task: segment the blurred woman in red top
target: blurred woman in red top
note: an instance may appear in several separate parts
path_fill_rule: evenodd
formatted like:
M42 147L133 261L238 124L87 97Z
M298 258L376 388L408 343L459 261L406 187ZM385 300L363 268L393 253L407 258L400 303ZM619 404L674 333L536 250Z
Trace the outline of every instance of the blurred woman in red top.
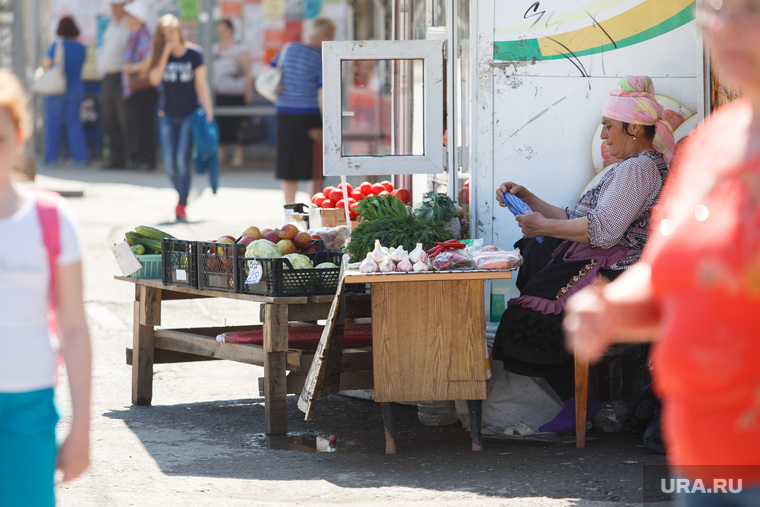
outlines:
M659 340L653 351L655 388L664 401L663 423L669 462L675 475L689 479L742 478L742 494L686 494L681 499L684 505L760 505L760 313L760 29L760 0L703 1L698 12L710 45L711 56L722 77L741 86L743 98L718 110L692 135L677 159L656 214L655 224L641 262L607 285L597 285L579 293L568 302L564 324L570 350L591 360L598 359L612 341Z

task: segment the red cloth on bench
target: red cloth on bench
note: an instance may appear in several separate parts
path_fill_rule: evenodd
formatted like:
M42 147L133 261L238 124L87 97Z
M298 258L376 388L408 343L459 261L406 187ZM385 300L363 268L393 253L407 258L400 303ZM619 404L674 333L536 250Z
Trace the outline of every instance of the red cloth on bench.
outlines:
M318 325L299 325L288 327L288 348L312 351L316 350L322 334L324 326ZM372 345L372 333L371 324L355 324L351 323L344 326L343 348L357 348L368 347ZM249 343L263 345L263 329L254 329L253 330L230 332L224 333L224 342L229 343Z

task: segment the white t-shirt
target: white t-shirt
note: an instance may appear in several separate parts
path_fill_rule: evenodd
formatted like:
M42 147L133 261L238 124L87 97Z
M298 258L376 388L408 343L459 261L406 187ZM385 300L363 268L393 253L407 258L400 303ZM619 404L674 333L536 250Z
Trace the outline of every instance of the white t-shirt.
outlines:
M225 49L220 49L218 44L215 44L213 48L214 62L213 66L214 78L213 80L215 93L223 95L243 95L245 92L245 77L244 70L240 62L240 56L245 53L246 49L240 44L235 44Z
M0 251L0 332L0 392L24 392L52 387L55 383L58 343L49 334L47 317L49 273L47 249L45 248L34 195L29 193L22 208L12 216L0 219L0 236L5 241ZM66 203L61 200L59 207L61 250L57 262L59 266L75 263L81 259L81 250L78 231L72 219L72 214Z
M125 58L125 54L129 38L131 32L127 26L126 21L127 16L125 15L118 21L112 18L103 34L103 42L100 53L98 69L100 74L113 73L121 73Z

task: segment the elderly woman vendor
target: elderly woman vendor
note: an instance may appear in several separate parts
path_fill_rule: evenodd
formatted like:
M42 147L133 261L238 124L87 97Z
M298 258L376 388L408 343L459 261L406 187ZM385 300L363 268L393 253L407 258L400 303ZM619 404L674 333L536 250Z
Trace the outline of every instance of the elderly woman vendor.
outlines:
M602 138L606 143L610 154L621 161L606 172L595 186L584 193L573 208L561 208L548 204L524 187L512 182L503 183L496 193L500 206L503 194L508 192L522 199L533 210L515 218L524 235L517 243L525 260L516 281L520 296L509 301L498 328L493 349L493 358L503 361L505 370L522 375L544 377L565 404L554 419L540 427L539 431L566 433L575 429L574 383L574 360L563 348L562 311L569 296L601 275L611 279L638 260L647 239L651 212L666 178L674 144L672 129L663 119L663 107L657 102L651 78L644 76L626 76L611 93L602 110ZM587 418L598 412L598 403L589 395ZM533 239L544 236L543 243Z

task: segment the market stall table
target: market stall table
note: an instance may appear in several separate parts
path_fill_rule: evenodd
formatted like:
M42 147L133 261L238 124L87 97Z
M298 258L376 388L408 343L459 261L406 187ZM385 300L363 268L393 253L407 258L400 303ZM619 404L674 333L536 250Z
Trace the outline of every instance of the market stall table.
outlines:
M311 363L311 354L288 349L288 322L323 320L327 315L334 296L325 295L274 297L201 289L163 284L161 279L115 276L115 279L135 284L135 295L133 333L133 348L127 351L127 362L132 364L132 404L151 405L153 382L153 364L160 362L182 362L215 359L223 359L264 366L263 391L265 399L266 433L271 434L287 434L287 395L300 391L299 379L303 383L303 371ZM161 307L163 301L195 298L219 298L241 300L262 304L260 316L263 327L263 346L247 344L217 342L216 336L222 332L248 329L252 326L216 327L176 329L156 328L161 325ZM352 294L347 301L347 315L359 317L368 314L369 294ZM360 351L352 357L345 358L355 367L362 368L362 356L370 357L372 352ZM350 389L372 387L360 384L346 386ZM288 372L295 375L291 378Z
M471 417L477 417L470 424L473 437L473 449L479 450L481 446L478 404L486 397L486 363L484 279L512 279L512 270L473 270L467 271L408 273L370 273L346 272L344 283L370 283L372 288L374 399L382 404L407 401L468 400ZM386 424L386 452L395 452L395 429L388 426L389 405L384 405L384 417Z

